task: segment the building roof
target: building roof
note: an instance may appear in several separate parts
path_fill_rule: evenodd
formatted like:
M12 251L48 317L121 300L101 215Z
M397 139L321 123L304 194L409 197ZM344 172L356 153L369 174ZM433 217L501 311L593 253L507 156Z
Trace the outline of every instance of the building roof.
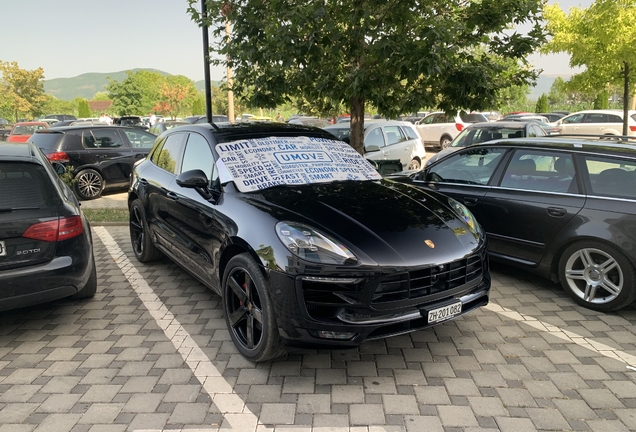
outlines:
M109 100L107 101L88 101L89 108L93 111L102 111L106 110L112 106L113 102L113 101Z

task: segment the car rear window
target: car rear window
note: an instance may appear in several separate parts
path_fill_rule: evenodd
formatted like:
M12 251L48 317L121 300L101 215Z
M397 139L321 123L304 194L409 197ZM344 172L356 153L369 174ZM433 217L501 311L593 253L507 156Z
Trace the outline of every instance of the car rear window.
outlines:
M45 208L54 206L57 203L55 189L51 183L51 179L41 165L31 163L13 162L0 162L0 189L2 192L0 195L0 210L5 209L11 209L27 207Z
M36 133L31 136L29 140L31 142L44 151L57 149L58 144L60 143L63 138L64 134L57 132L52 133L48 132L46 133Z
M464 114L460 115L461 118L463 122L467 123L488 122L489 120L482 114L476 113L473 113L469 114Z

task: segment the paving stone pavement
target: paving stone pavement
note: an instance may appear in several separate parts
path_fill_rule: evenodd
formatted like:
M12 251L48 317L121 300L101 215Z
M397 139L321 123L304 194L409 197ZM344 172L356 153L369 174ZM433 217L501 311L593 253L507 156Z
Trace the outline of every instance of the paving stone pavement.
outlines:
M540 430L611 431L636 431L636 322L635 305L613 314L598 313L576 306L557 286L528 274L501 266L494 267L491 305L429 330L367 343L354 350L295 351L278 360L261 364L248 363L235 349L226 330L218 297L169 260L140 265L131 254L127 227L93 227L99 285L95 298L87 301L64 300L0 314L0 432L241 431L389 432L454 431L529 431Z

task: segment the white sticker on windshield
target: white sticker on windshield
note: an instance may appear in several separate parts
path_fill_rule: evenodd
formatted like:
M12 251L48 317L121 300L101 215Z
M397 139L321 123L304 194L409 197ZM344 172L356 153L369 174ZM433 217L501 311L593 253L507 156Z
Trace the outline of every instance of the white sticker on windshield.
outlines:
M347 180L359 181L368 180L378 180L382 178L372 165L348 144L337 140L302 136L300 137L273 137L235 141L216 145L216 150L220 158L219 165L224 165L223 170L229 174L241 192L255 191L279 185L297 185Z

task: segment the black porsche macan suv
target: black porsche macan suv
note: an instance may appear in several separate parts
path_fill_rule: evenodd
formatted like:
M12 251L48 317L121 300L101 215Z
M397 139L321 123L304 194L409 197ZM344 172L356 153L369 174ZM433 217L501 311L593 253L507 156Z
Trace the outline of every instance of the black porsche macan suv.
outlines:
M484 234L465 206L440 194L383 179L373 167L349 145L316 128L284 124L228 123L180 126L161 134L147 159L135 166L129 198L131 243L137 259L145 263L165 254L221 296L228 330L239 351L252 361L263 361L280 355L286 345L352 347L364 341L423 329L461 315L487 303L491 283Z
M133 164L146 156L154 144L155 136L138 128L100 125L87 125L85 126L71 126L48 129L42 134L36 133L29 138L29 142L33 143L40 148L57 169L71 166L76 181L74 185L75 191L80 199L87 200L98 198L105 189L126 188L130 185L130 176Z

